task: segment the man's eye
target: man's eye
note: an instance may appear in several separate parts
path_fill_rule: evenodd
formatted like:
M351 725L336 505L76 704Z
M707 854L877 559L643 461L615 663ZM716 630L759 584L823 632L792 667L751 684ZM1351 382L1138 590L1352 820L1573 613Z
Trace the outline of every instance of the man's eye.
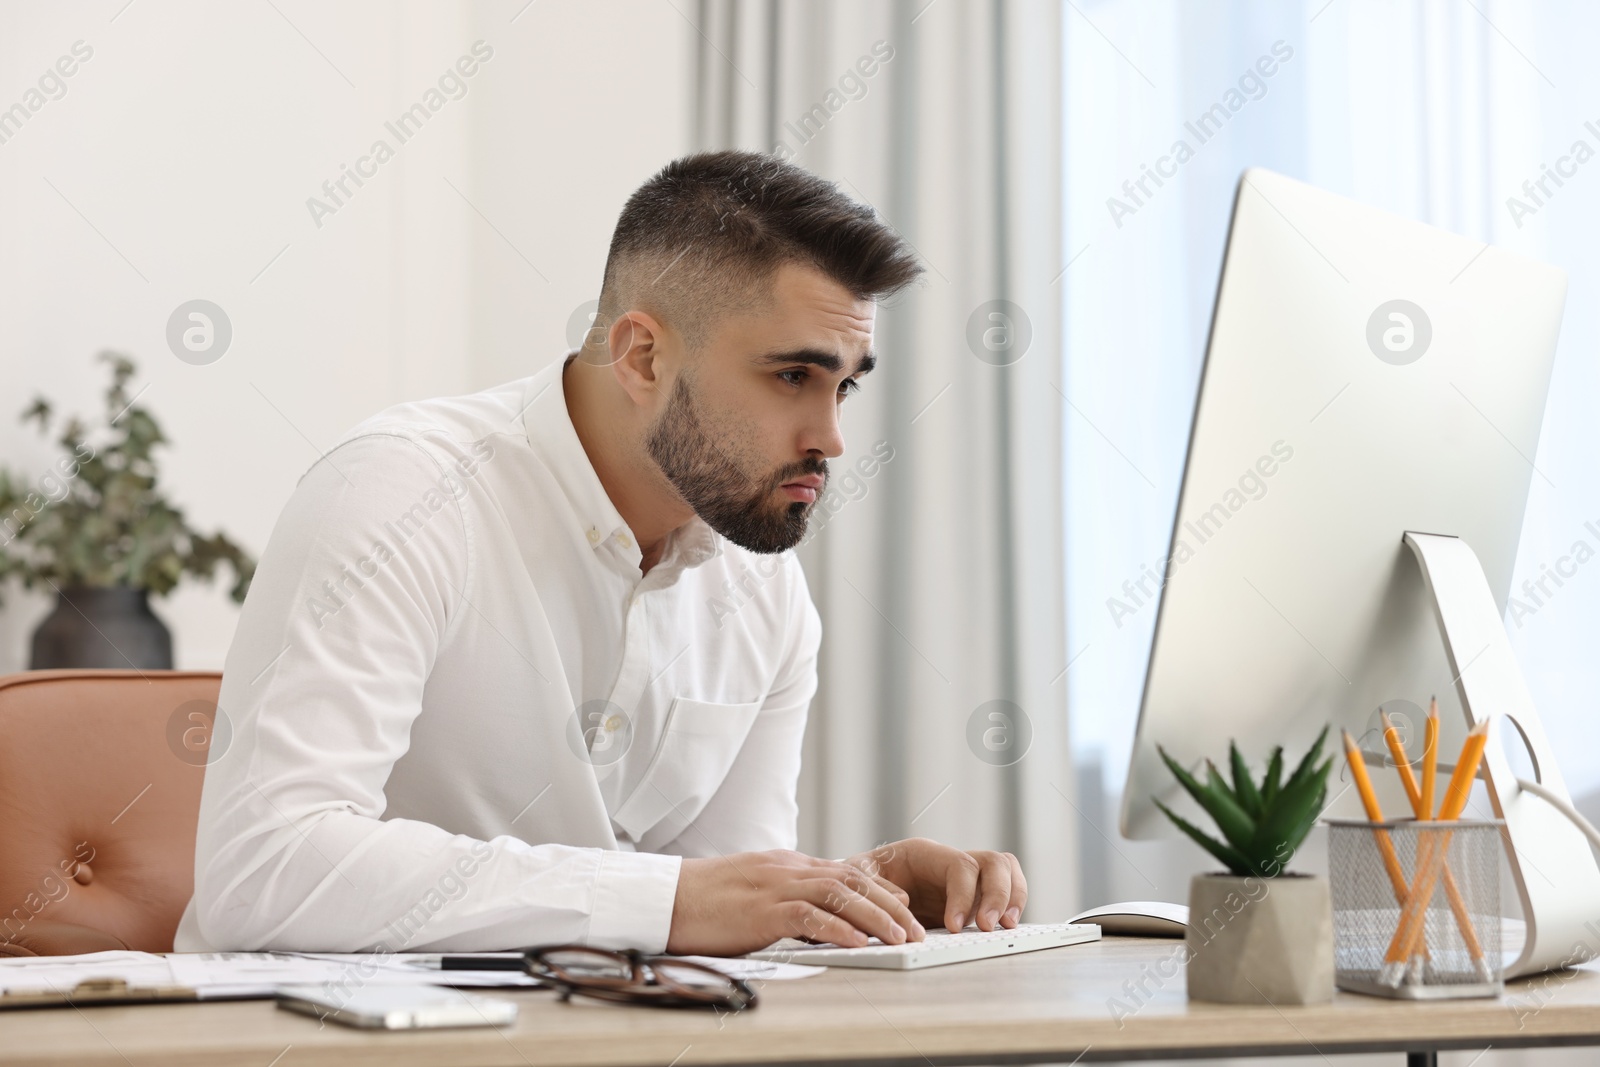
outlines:
M776 373L778 377L790 385L797 388L803 386L810 376L806 369L792 369ZM838 387L838 392L841 398L854 392L859 391L860 387L859 382L852 378L842 379Z

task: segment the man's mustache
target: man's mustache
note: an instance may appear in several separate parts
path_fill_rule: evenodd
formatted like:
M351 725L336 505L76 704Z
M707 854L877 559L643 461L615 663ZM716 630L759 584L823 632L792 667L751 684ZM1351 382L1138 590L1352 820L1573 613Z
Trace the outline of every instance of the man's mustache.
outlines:
M806 475L819 475L824 479L825 485L829 475L829 468L826 460L808 456L808 459L788 466L779 471L772 481L771 488L775 489L793 480Z

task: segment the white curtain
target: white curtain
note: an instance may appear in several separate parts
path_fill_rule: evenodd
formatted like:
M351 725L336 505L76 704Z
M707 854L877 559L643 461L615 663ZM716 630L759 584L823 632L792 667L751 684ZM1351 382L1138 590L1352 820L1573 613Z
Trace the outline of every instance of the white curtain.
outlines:
M1065 319L1067 566L1069 628L1080 657L1069 676L1074 748L1086 785L1082 807L1103 820L1085 834L1085 897L1184 899L1186 878L1205 858L1184 842L1125 842L1116 837L1116 806L1129 756L1155 617L1153 605L1116 624L1105 601L1167 550L1235 183L1245 166L1262 165L1366 203L1563 266L1571 277L1567 307L1536 464L1550 479L1533 478L1512 591L1571 551L1579 539L1599 550L1600 472L1599 362L1600 327L1593 310L1600 269L1590 247L1600 221L1600 162L1585 163L1527 216L1508 202L1583 141L1600 153L1600 72L1587 52L1600 27L1600 8L1581 2L1322 0L1270 5L1234 0L1077 0L1064 19L1066 236ZM1593 816L1600 799L1600 750L1593 744L1600 674L1593 646L1600 629L1600 563L1590 562L1508 629L1565 775ZM1178 137L1278 43L1291 51L1221 130L1129 216L1107 209ZM1589 1052L1494 1053L1480 1064L1588 1062ZM1313 837L1304 850L1307 868L1325 863L1323 841Z
M820 529L800 550L825 626L819 695L813 705L802 779L802 849L832 857L911 835L1017 853L1030 880L1029 921L1063 920L1076 902L1074 784L1066 727L1060 354L1061 184L1060 6L1049 1L705 2L689 11L698 39L697 144L778 152L869 203L919 251L928 269L923 283L880 307L875 343L881 363L845 409L846 454L832 463L834 488Z
M1600 550L1600 470L1600 426L1594 418L1600 326L1592 309L1600 273L1589 245L1600 221L1600 162L1585 167L1530 217L1506 203L1583 138L1600 151L1600 137L1583 124L1595 120L1600 76L1584 48L1600 27L1600 11L1581 3L1396 3L1385 0L1308 0L1300 5L1262 5L1235 0L1125 2L1081 0L1064 22L1066 254L1075 261L1066 276L1067 492L1067 620L1080 656L1069 676L1075 752L1083 763L1086 808L1103 818L1085 837L1085 897L1185 899L1187 875L1206 859L1186 842L1118 840L1115 822L1155 619L1154 606L1114 620L1105 602L1167 550L1235 182L1245 166L1265 166L1357 200L1566 267L1571 286L1537 463L1555 486L1533 477L1513 590L1585 539ZM1600 755L1594 744L1600 664L1591 649L1600 626L1600 564L1581 569L1535 612L1509 624L1522 666L1574 793L1600 791ZM1250 85L1238 113L1132 213L1113 215L1106 204L1185 134L1184 126L1225 95L1262 56L1275 56L1273 75ZM1326 863L1319 836L1301 851L1310 870ZM1493 1051L1482 1065L1521 1063L1528 1054ZM1546 1051L1537 1062L1589 1062L1580 1055Z
M1592 354L1600 336L1590 307L1599 275L1589 244L1600 216L1600 164L1581 168L1530 217L1507 203L1582 139L1600 151L1600 137L1588 129L1600 76L1580 46L1600 27L1600 11L1586 4L1319 2L1285 6L1209 0L1198 3L1082 3L1066 20L1066 252L1076 258L1066 276L1067 500L1069 619L1076 646L1089 649L1069 675L1077 756L1103 762L1109 790L1119 790L1129 753L1155 611L1113 621L1106 599L1166 551L1234 185L1245 166L1262 165L1382 208L1562 265L1571 276L1568 304L1537 463L1550 479L1534 478L1513 589L1586 539L1600 549L1585 523L1600 519L1600 428L1592 414L1600 373ZM1600 694L1600 663L1590 649L1600 623L1600 574L1582 570L1528 616L1507 621L1551 739L1569 758L1562 768L1579 793L1600 791L1600 752L1588 743ZM1275 43L1293 51L1229 124L1133 213L1113 219L1106 203L1183 134L1183 124L1220 99Z

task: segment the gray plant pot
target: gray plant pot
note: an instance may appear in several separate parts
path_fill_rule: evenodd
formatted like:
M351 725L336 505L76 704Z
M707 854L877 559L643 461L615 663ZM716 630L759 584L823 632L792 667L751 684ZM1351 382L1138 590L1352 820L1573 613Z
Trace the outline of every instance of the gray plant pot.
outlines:
M1270 879L1219 874L1199 874L1190 881L1186 976L1189 999L1232 1004L1303 1005L1330 1001L1335 993L1331 903L1328 879L1321 876L1286 874Z
M30 669L75 668L113 668L149 670L164 670L173 668L171 632L150 608L148 590L124 586L114 587L67 586L59 591L56 609L41 622L32 636Z

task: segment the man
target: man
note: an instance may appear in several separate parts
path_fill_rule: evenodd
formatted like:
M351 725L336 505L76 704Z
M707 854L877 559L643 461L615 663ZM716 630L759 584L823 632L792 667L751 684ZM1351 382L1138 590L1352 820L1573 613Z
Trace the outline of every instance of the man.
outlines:
M907 839L836 862L797 854L795 793L806 712L815 690L820 621L793 553L843 443L839 407L871 367L875 300L910 283L922 270L898 236L828 182L767 156L726 151L678 159L648 181L625 204L610 245L596 323L580 351L532 376L472 395L397 405L357 426L301 479L265 549L227 660L198 826L195 892L178 928L177 949L474 950L564 941L678 953L739 954L791 935L848 946L923 938L926 924L1016 926L1027 890L1014 856ZM746 595L730 616L723 599L735 585Z

